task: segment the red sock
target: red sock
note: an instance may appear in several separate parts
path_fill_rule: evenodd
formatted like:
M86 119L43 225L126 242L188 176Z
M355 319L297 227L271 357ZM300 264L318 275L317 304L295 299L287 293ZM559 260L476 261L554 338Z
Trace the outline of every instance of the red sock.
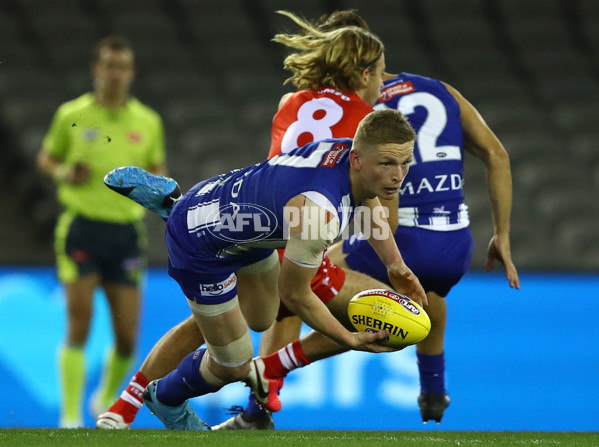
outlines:
M265 366L265 375L270 378L281 379L285 377L289 371L302 367L311 363L311 362L306 356L300 344L300 340L296 340L285 347L274 353L263 358Z
M121 415L125 423L131 424L135 418L139 410L143 404L143 392L149 381L141 371L138 371L132 378L126 389L122 393L118 400L112 405L108 411Z

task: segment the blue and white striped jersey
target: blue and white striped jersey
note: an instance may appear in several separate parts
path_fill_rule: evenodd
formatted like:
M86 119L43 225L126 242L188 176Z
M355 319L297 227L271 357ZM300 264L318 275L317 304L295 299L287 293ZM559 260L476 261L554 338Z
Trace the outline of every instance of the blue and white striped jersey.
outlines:
M460 111L457 101L440 81L409 73L401 73L393 79L386 81L375 109L389 108L399 110L405 115L417 134L417 138L414 149L414 157L408 175L404 180L400 192L399 224L405 226L415 226L440 231L449 231L469 226L467 207L464 203L463 184L464 165L463 167L464 143L460 118Z
M178 219L175 231L188 233L191 244L197 249L224 257L241 253L255 247L282 248L286 242L284 218L284 207L290 199L300 194L305 194L321 207L330 211L338 218L340 233L346 227L352 217L354 207L349 176L349 155L352 139L330 139L312 143L258 164L217 176L199 183L189 190L176 204L169 220Z

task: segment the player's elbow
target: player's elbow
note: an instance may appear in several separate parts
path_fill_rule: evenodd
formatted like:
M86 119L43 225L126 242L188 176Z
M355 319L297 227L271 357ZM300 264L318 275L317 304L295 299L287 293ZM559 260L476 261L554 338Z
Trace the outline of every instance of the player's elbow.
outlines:
M298 301L298 297L294 294L292 290L286 290L282 287L280 287L279 291L279 295L281 303L285 305L287 307L292 308L289 306L294 306Z
M498 169L505 169L510 170L510 161L509 156L506 150L501 146L490 153L488 159L488 163L489 167L492 167Z

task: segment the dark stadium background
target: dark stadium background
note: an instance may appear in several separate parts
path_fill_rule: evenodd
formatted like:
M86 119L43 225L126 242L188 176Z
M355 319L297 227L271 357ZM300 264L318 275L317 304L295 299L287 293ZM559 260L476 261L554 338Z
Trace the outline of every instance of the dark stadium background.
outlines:
M282 85L287 73L282 69L283 49L269 40L276 32L295 29L289 21L273 12L282 8L312 19L336 9L357 8L386 45L387 68L391 72L408 71L444 80L460 90L479 110L510 153L513 177L512 248L514 260L522 275L522 292L511 292L500 275L481 276L492 227L482 162L466 157L466 191L476 248L464 292L473 298L458 310L475 312L471 322L488 309L489 288L505 303L491 308L505 325L520 301L531 307L529 318L509 332L519 346L513 357L529 358L538 348L535 338L520 339L518 334L531 335L527 323L548 333L539 337L556 344L561 364L577 364L579 359L568 345L587 346L578 354L586 360L595 359L588 376L594 384L578 380L575 373L562 377L597 395L597 334L591 321L575 320L592 316L596 299L599 262L599 147L599 2L592 0L211 0L0 0L0 239L0 284L6 284L22 273L38 284L12 290L54 290L52 232L58 211L53 185L39 176L34 160L57 106L91 89L89 66L91 48L98 39L110 33L122 33L133 42L138 70L133 93L164 117L170 172L185 190L200 179L265 159L268 152L271 120L281 95L291 89ZM160 218L149 216L152 274L161 279L166 261ZM35 425L34 419L11 419L5 411L16 411L12 402L0 408L0 425ZM11 340L11 328L21 323L5 310L0 339ZM485 327L453 326L454 332L485 331ZM145 314L160 304L160 297L149 296ZM553 366L542 360L535 367L549 375ZM14 372L4 363L0 379ZM50 404L44 420L51 421L54 414ZM555 284L554 290L531 285ZM35 350L35 340L22 349ZM145 340L141 355L152 345ZM32 316L44 310L30 308Z

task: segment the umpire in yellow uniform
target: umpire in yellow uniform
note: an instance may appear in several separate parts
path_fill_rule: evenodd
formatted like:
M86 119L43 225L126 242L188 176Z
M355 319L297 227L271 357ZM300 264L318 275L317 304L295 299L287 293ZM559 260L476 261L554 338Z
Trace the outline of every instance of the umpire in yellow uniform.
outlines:
M60 353L60 369L63 395L60 422L61 427L83 427L83 396L85 385L84 347L88 337L93 308L93 293L99 285L104 289L110 307L115 337L115 346L106 360L101 381L90 405L96 417L112 404L121 381L131 366L137 336L140 304L140 278L145 265L146 234L143 223L144 211L142 207L106 188L103 182L104 175L115 167L129 165L142 166L156 174L165 175L165 156L162 120L157 113L129 95L134 73L134 54L128 41L118 36L109 36L95 46L92 64L94 90L60 106L55 115L38 157L38 165L43 172L54 179L57 185L59 202L65 208L57 223L55 243L58 275L66 291L68 314L68 330L65 344Z

